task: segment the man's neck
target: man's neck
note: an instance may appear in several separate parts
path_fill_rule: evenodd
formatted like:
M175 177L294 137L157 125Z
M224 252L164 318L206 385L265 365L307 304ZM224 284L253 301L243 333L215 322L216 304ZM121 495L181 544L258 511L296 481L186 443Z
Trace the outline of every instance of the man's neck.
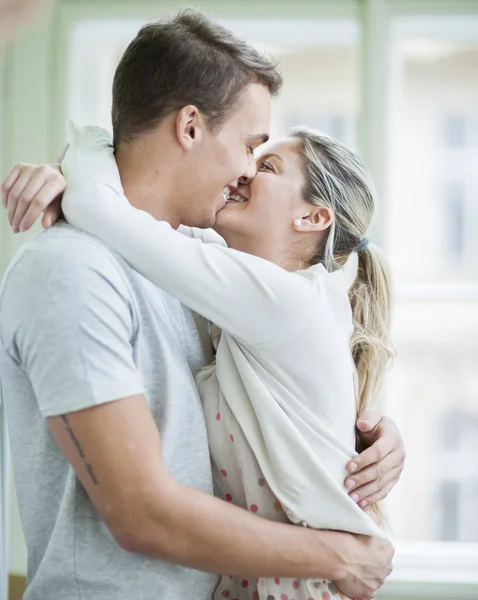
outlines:
M177 228L181 224L180 203L174 195L174 177L169 158L156 150L153 155L143 146L132 144L117 149L115 155L124 191L127 198L134 207L147 212L152 215L155 219L169 222L172 227Z

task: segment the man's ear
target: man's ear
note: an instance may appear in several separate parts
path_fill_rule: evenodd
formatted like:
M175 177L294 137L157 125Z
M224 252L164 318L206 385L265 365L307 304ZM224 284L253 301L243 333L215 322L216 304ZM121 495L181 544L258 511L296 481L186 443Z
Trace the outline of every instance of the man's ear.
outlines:
M193 105L186 105L178 113L176 119L176 134L178 141L184 150L191 150L196 143L201 140L204 133L205 122L198 108Z

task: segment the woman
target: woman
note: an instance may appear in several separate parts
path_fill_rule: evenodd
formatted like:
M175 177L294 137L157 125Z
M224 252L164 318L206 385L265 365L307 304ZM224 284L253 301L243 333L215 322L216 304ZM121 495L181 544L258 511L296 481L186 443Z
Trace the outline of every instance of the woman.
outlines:
M62 201L65 215L72 224L102 238L142 274L214 323L210 330L217 350L215 363L198 375L197 382L204 408L210 444L216 495L269 519L293 522L316 528L340 529L370 535L384 535L374 522L349 497L343 485L345 463L354 456L356 412L361 412L374 397L390 354L388 343L390 293L388 277L381 253L364 238L374 210L374 192L368 175L359 158L339 142L309 130L296 130L290 138L269 148L258 159L258 174L250 184L230 191L226 208L218 213L215 229L225 241L196 230L174 231L169 225L133 208L124 196L108 132L95 128L79 129L70 124L70 148L62 165L69 186ZM330 582L269 579L249 580L225 576L215 592L215 598L296 600L325 599L340 592ZM352 254L358 253L357 274L349 290L342 269Z

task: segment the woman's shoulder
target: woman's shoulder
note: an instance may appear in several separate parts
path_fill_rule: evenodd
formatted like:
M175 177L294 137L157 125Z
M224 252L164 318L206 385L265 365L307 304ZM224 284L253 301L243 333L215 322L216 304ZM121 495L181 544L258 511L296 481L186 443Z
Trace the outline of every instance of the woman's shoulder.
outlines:
M314 296L315 307L321 316L320 320L321 322L325 314L338 316L348 322L351 318L351 310L348 292L349 286L343 268L329 273L321 263L308 268L307 270L297 272L297 275L307 279L310 283L309 288Z

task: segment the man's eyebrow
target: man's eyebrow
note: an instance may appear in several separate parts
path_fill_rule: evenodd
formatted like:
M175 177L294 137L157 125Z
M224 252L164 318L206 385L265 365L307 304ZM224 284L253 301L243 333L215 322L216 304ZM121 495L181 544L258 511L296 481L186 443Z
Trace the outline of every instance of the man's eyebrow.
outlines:
M258 141L262 144L266 143L269 139L269 135L268 135L264 133L262 134L258 134L250 135L248 138L249 141Z

